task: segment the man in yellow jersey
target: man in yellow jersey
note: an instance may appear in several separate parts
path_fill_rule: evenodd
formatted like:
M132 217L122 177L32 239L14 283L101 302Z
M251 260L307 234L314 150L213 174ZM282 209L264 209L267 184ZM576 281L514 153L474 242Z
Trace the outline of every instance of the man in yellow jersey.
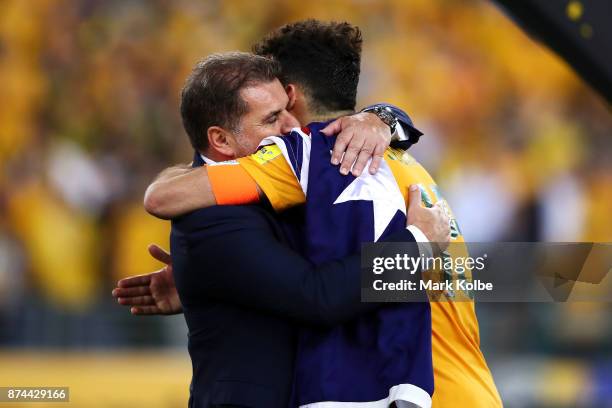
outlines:
M288 157L279 144L269 144L250 156L240 159L235 163L204 168L158 180L148 190L149 209L158 215L173 216L198 208L218 204L238 204L256 201L258 196L266 197L274 208L280 211L305 202L304 186L298 180L295 170L287 161ZM478 325L474 310L474 305L467 293L448 293L440 301L431 303L432 325L432 343L435 389L432 407L493 407L502 405L489 370L479 347ZM316 103L317 90L313 80L305 73L303 68L292 69L301 62L300 46L304 44L303 27L295 24L278 31L259 44L256 50L261 54L271 56L279 60L283 67L283 78L290 98L289 107L301 123L332 119L338 114L331 109L321 109ZM384 152L383 166L388 166L407 202L407 186L417 183L421 188L421 199L428 205L443 201L433 180L424 168L405 151L391 148ZM453 219L453 241L458 243L464 242L456 223ZM459 256L464 249L455 243L451 249L451 256ZM454 271L448 271L452 279L456 278ZM244 194L254 190L259 194Z

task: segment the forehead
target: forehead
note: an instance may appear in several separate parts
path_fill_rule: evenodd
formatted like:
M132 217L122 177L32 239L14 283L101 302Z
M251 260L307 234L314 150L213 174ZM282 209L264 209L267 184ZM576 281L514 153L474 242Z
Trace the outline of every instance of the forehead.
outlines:
M285 108L288 102L288 97L282 85L278 79L273 79L275 80L265 83L258 83L244 88L240 91L242 99L248 104L248 113L260 113L265 114L271 111Z

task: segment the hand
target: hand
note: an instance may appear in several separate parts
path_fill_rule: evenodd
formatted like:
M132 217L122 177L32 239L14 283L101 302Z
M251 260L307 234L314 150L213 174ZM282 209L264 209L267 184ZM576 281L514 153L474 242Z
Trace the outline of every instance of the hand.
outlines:
M133 315L168 315L182 313L182 306L175 285L172 273L171 255L157 245L153 244L148 247L149 253L156 259L166 264L166 266L159 270L152 273L125 278L118 281L117 286L112 292L113 297L116 297L119 304L126 306L131 306L130 310Z
M436 244L442 252L448 247L450 239L450 219L443 207L442 202L438 202L432 208L426 208L421 205L421 193L419 187L414 184L410 186L409 195L409 203L407 211L407 224L415 226L420 229L430 242L432 244Z
M388 126L380 120L376 114L366 112L342 117L334 121L320 131L328 136L338 134L333 150L331 161L334 165L340 164L340 172L345 176L352 167L351 173L357 177L361 174L369 159L372 159L369 168L370 174L376 174L385 151L389 147L392 135Z

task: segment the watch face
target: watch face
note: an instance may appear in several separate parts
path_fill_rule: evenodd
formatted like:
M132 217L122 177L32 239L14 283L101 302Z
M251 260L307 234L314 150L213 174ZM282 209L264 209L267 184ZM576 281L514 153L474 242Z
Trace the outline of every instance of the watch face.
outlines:
M397 118L395 116L392 112L390 108L386 107L378 107L366 111L376 114L380 119L384 123L389 127L392 134L395 132L396 126L398 122Z
M387 111L384 111L380 113L382 113L382 117L386 124L391 125L389 124L393 123L395 118Z
M385 109L386 110L381 111L379 116L384 123L393 128L396 125L397 121L395 117L392 113Z

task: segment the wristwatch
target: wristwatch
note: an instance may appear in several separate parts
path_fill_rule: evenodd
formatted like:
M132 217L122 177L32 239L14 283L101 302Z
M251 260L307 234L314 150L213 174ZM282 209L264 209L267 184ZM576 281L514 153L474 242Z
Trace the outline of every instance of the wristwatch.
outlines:
M375 106L376 107L366 108L361 112L369 112L374 114L378 116L382 122L389 126L391 134L395 134L397 127L398 123L398 119L389 107Z

